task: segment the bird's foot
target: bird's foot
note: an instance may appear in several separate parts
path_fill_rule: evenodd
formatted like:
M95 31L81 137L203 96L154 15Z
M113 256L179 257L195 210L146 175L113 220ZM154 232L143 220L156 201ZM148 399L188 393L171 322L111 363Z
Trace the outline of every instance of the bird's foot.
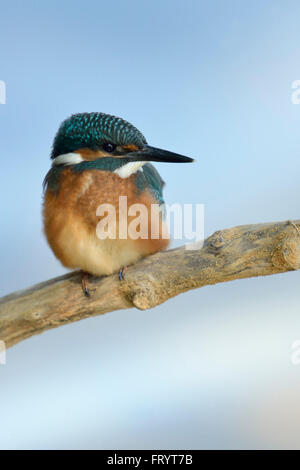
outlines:
M81 280L83 292L84 292L85 296L90 297L90 291L88 281L88 276L89 276L87 272L83 271L82 270L82 275Z
M119 281L125 280L125 275L128 267L127 266L123 266L120 270L119 273Z

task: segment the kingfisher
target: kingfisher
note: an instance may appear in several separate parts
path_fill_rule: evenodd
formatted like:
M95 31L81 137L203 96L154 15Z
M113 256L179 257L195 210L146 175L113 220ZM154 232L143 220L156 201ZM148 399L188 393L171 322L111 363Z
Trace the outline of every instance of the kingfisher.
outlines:
M62 122L54 139L51 155L52 165L44 180L43 221L46 238L55 255L65 267L82 271L82 285L84 293L89 297L88 275L101 276L119 272L119 279L124 280L126 267L149 255L166 249L170 241L164 215L163 180L154 166L150 162L169 162L173 163L192 162L192 158L150 146L141 132L126 120L118 117L100 112L74 114ZM145 209L146 216L135 221L136 207ZM104 222L99 234L99 225L100 221Z

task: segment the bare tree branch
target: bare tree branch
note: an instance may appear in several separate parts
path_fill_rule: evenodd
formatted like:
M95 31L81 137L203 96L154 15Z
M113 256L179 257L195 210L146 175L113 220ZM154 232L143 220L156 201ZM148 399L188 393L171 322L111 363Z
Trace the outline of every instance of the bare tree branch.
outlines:
M84 296L81 289L81 277L79 271L55 278L22 291L17 292L0 299L0 340L5 341L7 348L26 338L52 328L88 317L122 309L134 307L143 310L154 307L179 294L195 288L237 279L268 275L300 269L300 220L283 222L240 226L216 232L205 240L202 250L188 250L182 247L153 255L128 268L125 281L120 282L117 275L99 278L91 278L90 282L92 293L90 299Z

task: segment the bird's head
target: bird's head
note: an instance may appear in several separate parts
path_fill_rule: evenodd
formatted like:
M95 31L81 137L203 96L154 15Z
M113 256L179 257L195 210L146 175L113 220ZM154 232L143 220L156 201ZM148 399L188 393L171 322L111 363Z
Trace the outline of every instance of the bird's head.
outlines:
M108 162L113 163L114 168L119 168L130 163L135 166L141 166L146 162L152 161L161 162L171 162L176 163L193 161L193 159L168 151L149 146L145 138L141 132L130 123L120 118L108 114L100 113L80 113L72 116L63 121L55 137L51 157L53 160L53 165L72 165L88 161L92 161L103 159Z

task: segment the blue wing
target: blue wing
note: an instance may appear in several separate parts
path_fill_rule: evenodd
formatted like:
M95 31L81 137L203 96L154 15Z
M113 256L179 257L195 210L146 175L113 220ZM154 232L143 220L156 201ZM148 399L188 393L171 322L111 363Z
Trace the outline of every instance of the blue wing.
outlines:
M153 193L159 204L164 204L163 193L163 188L165 184L159 173L156 169L151 163L146 163L148 164L143 165L143 173L150 189Z

